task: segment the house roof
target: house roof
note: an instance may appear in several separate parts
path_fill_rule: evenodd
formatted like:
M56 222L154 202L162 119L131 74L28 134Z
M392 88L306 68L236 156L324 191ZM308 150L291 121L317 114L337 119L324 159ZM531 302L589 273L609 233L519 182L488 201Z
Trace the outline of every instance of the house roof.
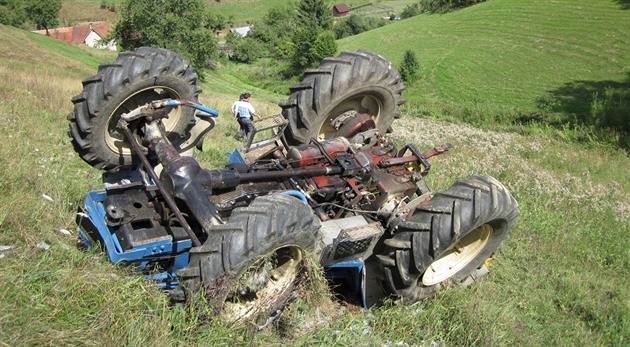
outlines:
M100 22L96 23L91 23L77 26L56 28L48 30L50 37L69 43L80 45L85 44L85 40L92 30L95 32L101 37L107 36L113 29L107 22ZM33 33L46 34L46 30L38 30Z
M246 26L242 27L239 27L230 29L230 31L239 35L242 37L246 37L248 35L252 28L252 26Z
M336 4L333 6L333 10L339 13L344 13L349 12L349 10L348 6L344 3L338 3L340 4Z
M105 37L111 33L113 29L109 23L105 22L103 22L93 23L92 28L100 37Z

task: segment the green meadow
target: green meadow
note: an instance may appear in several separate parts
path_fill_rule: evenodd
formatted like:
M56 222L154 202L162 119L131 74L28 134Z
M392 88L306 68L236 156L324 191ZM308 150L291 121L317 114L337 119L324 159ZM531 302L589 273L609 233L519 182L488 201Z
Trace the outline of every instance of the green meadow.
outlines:
M421 64L420 80L407 85L403 117L395 122L392 135L397 144L413 143L423 149L449 142L455 146L449 153L433 158L428 183L434 190L445 189L458 179L474 174L493 175L509 188L519 203L522 215L490 266L490 274L473 287L448 290L410 307L388 302L369 311L332 299L315 279L274 325L255 335L248 325L229 326L213 317L201 298L188 306L170 307L167 296L124 266L111 265L103 254L78 250L74 213L89 190L102 188L100 172L85 164L73 150L67 134L66 116L72 109L71 98L82 90L81 81L95 73L98 64L115 59L115 53L70 46L6 26L0 26L0 236L0 346L191 346L246 346L251 345L330 346L630 346L630 160L627 151L581 132L583 128L561 124L590 116L600 96L613 89L622 97L630 91L630 3L624 0L552 1L491 0L473 7L444 15L422 15L390 24L382 28L338 41L340 50L371 49L398 65L406 50L413 50ZM247 68L231 64L206 76L200 101L224 114L197 156L204 166L218 168L226 161L225 152L239 144L232 137L238 128L227 115L230 105L243 90L252 91L256 107L263 115L280 112L277 102L288 96L246 77L262 65ZM531 122L518 122L518 117L531 117Z

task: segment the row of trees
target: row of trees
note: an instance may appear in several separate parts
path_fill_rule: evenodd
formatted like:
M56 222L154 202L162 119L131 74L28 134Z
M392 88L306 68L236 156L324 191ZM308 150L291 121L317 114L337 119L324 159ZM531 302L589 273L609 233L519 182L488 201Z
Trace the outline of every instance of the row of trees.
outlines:
M30 22L39 29L45 29L47 33L49 28L57 26L59 13L61 8L61 0L0 0L0 23L18 27Z
M258 22L254 23L253 28L247 37L243 38L237 35L228 35L227 42L232 48L232 59L245 63L251 63L261 57L270 57L289 62L290 66L289 73L295 75L318 63L321 59L335 54L337 49L335 40L354 35L385 25L386 22L378 18L357 15L337 20L333 22L328 5L324 0L302 0L296 4L290 3L284 6L272 9Z
M485 0L421 0L406 6L401 15L403 19L412 17L422 13L443 13L470 6L487 1Z
M260 57L265 56L288 62L290 66L288 73L294 75L301 73L305 69L313 66L325 57L333 55L337 52L336 38L333 30L333 23L325 0L302 0L296 5L290 4L284 7L278 7L270 10L259 23L255 23L248 36L243 38L237 35L229 35L227 41L233 51L233 59L240 62L251 63Z
M212 62L220 57L218 47L214 32L225 27L226 19L219 15L214 15L205 4L203 0L125 0L120 6L121 18L110 38L116 39L124 50L132 50L142 46L152 46L168 48L179 53L189 60L199 71L212 66ZM243 62L252 62L262 56L271 56L288 62L291 67L289 72L297 74L314 65L324 57L334 55L337 49L335 35L332 31L332 20L325 0L302 0L294 7L278 8L270 11L259 24L257 23L248 37L244 38L234 35L228 36L228 42L232 45L234 59Z
M120 20L116 25L112 33L108 39L116 39L123 50L133 50L143 46L149 46L166 48L177 52L186 58L200 72L211 65L213 60L218 57L218 45L213 32L225 26L225 19L210 12L202 0L146 0L142 1L126 0L120 5Z

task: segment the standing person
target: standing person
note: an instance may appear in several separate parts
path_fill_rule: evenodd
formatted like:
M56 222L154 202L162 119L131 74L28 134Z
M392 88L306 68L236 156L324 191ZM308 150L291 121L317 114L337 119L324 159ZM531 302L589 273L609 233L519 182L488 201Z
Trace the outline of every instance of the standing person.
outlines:
M250 144L253 139L254 134L255 130L253 124L253 118L259 116L250 102L251 98L251 93L244 93L242 100L237 102L236 109L236 113L243 124L245 129L246 143Z
M239 130L237 136L236 134L236 139L241 141L244 137L246 132L246 128L244 124L244 123L241 122L238 112L238 103L243 100L244 94L240 94L239 99L239 100L233 103L231 107L231 110L233 114L239 125Z

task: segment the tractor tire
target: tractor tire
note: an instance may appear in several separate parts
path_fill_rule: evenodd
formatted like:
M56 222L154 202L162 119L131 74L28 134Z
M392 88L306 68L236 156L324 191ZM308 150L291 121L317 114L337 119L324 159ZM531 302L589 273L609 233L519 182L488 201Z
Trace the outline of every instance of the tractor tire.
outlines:
M520 214L517 202L500 182L490 176L474 176L458 181L447 190L436 193L428 203L419 206L408 220L399 225L399 231L391 238L384 241L385 251L376 257L383 266L385 289L406 303L412 303L434 295L439 289L455 285L469 284L477 280L478 271L494 253L516 223L516 219Z
M303 277L303 266L308 252L315 250L320 223L309 206L291 196L280 194L257 197L249 206L235 209L227 223L213 227L209 236L202 246L191 248L189 265L176 273L181 284L171 291L171 299L175 302L184 302L190 299L192 295L203 287L207 296L218 304L223 319L230 322L245 321L256 322L286 305L289 300L295 286Z
M73 147L83 160L95 168L110 171L133 168L140 164L139 158L134 153L123 132L116 127L121 115L155 100L170 98L197 102L201 90L197 85L198 76L192 69L189 63L173 52L165 49L143 47L131 52L120 53L115 61L100 65L96 75L83 80L83 91L72 99L74 106L73 112L68 115L69 125L69 135L72 139ZM192 108L180 107L171 111L168 118L162 120L169 139L177 149L186 141L195 122L194 112ZM142 119L129 123L129 128L142 145Z
M366 51L344 52L334 58L324 58L318 68L307 70L300 84L291 87L288 101L279 104L283 115L289 122L284 134L286 141L292 145L308 144L312 139L322 140L344 135L340 129L344 120L357 114L368 114L374 122L377 129L383 134L390 130L394 119L400 117L399 106L406 101L400 95L405 88L401 82L400 74L391 63L379 55Z

